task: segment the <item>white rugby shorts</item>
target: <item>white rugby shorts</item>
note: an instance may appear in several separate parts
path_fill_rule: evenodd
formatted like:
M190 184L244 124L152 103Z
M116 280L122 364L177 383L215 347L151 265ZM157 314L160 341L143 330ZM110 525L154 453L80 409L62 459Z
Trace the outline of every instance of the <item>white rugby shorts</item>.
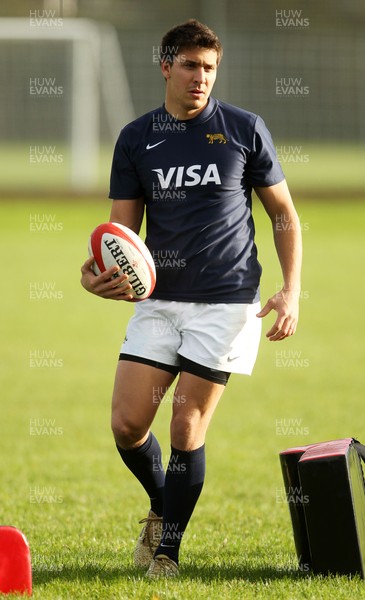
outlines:
M170 365L179 366L179 355L206 367L232 373L251 375L257 356L261 332L261 319L255 316L260 310L260 302L249 304L215 304L180 302L155 299L148 299L136 304L134 316L130 319L120 353L128 354Z

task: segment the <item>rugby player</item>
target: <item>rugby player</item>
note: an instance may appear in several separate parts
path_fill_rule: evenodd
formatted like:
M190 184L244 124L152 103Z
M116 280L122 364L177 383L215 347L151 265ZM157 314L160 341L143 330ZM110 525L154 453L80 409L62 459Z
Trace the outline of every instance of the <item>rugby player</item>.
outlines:
M147 232L146 242L155 260L157 271L156 287L150 298L136 305L134 315L129 323L118 361L112 404L112 428L117 448L122 460L143 486L149 498L150 506L134 555L136 565L148 567L148 577L177 575L181 540L203 487L205 468L205 438L208 426L231 373L251 374L258 350L262 319L273 310L278 314L266 334L269 341L280 341L294 334L297 324L300 287L301 245L300 224L269 132L260 116L215 99L211 95L222 53L222 46L216 34L198 21L190 20L166 32L160 46L160 66L166 85L165 103L124 127L116 144L112 165L110 195L112 202L110 221L121 223L138 233L145 212ZM283 288L269 299L261 310L259 296L261 268L257 258L252 211L252 188L256 192L272 222L274 241L283 276ZM119 267L112 268L97 276L92 272L92 256L82 267L82 285L90 292L107 299L131 300L129 278L123 274L112 280ZM159 406L175 380L170 429L171 455L165 474L159 444L150 429Z

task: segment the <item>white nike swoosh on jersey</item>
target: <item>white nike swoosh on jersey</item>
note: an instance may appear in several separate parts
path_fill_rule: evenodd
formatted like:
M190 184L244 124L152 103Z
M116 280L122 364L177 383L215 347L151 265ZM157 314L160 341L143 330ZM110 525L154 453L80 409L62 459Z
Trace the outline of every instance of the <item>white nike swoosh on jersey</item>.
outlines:
M165 139L157 143L152 145L148 144L147 143L146 149L148 150L153 148L161 144L167 140Z

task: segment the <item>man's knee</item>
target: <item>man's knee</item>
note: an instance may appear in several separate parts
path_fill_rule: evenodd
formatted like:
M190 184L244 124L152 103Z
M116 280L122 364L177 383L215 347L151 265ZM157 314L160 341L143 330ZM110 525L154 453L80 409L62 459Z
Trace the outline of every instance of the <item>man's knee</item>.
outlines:
M187 414L183 413L173 415L171 422L171 441L173 446L181 450L190 450L192 445L195 446L197 441L203 439L205 435L205 429L203 426L201 415L199 411L192 411Z
M139 445L144 439L148 432L138 424L113 415L112 416L111 426L115 441L118 446L124 449L132 448Z

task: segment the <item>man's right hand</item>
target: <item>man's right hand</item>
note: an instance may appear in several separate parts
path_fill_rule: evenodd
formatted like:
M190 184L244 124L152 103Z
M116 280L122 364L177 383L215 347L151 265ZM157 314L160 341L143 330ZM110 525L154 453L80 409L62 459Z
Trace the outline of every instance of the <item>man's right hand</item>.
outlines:
M113 277L120 269L117 265L110 268L99 275L95 275L92 266L94 262L94 257L89 257L81 268L82 277L81 278L81 283L84 288L91 293L103 298L117 300L124 300L129 301L133 299L133 297L129 292L132 288L131 284L128 281L128 275L124 274L114 278Z

